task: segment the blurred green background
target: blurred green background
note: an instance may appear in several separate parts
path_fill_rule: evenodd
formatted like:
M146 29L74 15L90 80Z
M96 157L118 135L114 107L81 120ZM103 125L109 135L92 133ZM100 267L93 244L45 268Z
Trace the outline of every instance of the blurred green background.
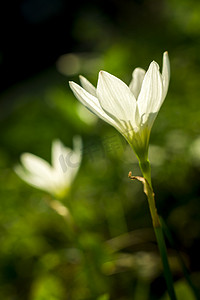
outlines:
M139 167L133 152L116 130L87 111L75 98L68 86L69 79L78 82L78 75L82 74L96 85L98 71L103 69L129 83L133 69L139 66L146 69L153 59L162 65L162 53L168 50L171 64L171 80L168 95L153 127L150 143L150 160L152 164L153 182L159 214L163 217L171 233L175 246L167 243L176 289L181 300L197 299L191 287L186 281L177 256L176 249L180 252L197 292L200 291L200 185L200 89L200 2L189 0L85 1L72 3L62 0L37 1L27 0L4 3L1 10L1 23L2 39L0 49L1 78L0 117L1 138L0 149L0 285L0 299L9 300L143 300L166 299L166 288L152 226L147 202L140 182L130 182L127 175L130 170L136 175L140 175ZM49 195L25 184L14 172L13 167L18 164L21 153L30 152L50 161L52 139L59 138L67 147L72 147L73 135L81 135L83 142L83 160L78 174L73 184L69 196L61 203L70 208L78 230L71 235L67 222L48 205Z

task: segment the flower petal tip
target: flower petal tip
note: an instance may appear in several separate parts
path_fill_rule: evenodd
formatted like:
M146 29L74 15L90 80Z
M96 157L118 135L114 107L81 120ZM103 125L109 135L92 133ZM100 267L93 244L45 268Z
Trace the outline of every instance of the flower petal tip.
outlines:
M81 87L76 83L72 81L69 81L69 85L72 90L75 90L76 89Z
M79 80L82 81L80 80L86 78L82 75L79 75Z
M101 70L99 72L99 77L102 76L100 77L104 77L111 74L108 73L108 72Z
M168 50L167 52L166 50L163 54L163 59L165 59L169 60Z
M153 61L150 63L149 70L156 71L154 70L159 71L160 68L157 62L155 61Z

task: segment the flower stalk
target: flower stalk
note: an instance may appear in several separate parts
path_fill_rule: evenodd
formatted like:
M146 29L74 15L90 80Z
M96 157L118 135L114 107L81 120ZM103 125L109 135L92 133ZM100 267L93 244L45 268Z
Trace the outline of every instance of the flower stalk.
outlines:
M149 161L145 161L147 162L139 162L140 166L143 176L144 177L136 176L132 176L130 171L128 177L133 180L137 179L138 180L142 182L144 186L144 193L146 194L148 201L151 216L154 230L159 250L160 253L163 266L163 270L166 283L169 295L171 300L175 300L177 299L175 293L173 284L173 280L171 272L169 265L167 253L167 250L163 233L161 225L157 211L155 200L155 194L154 194L151 182L151 169Z
M157 241L163 265L164 274L167 287L169 295L171 300L175 300L177 299L176 296L174 289L173 282L173 280L171 272L169 265L168 259L166 246L163 233L162 228L161 226L157 227L154 227L154 231L156 236Z

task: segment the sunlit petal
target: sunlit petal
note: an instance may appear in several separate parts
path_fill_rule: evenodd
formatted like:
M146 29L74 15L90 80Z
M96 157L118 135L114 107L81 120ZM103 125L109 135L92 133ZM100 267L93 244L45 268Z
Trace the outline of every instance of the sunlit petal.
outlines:
M134 95L137 100L139 94L141 90L142 83L146 72L145 71L145 70L141 68L137 68L133 71L132 75L132 79L131 82L129 86L130 89Z
M159 71L159 67L157 63L153 61L150 65L148 70L146 74L145 75L142 85L141 91L139 95L137 103L138 105L139 112L141 117L143 117L143 123L145 123L146 122L149 115L155 115L159 110L162 102L163 96L163 86L162 79L161 75Z
M168 89L170 78L170 65L169 61L168 52L164 52L163 57L163 64L162 71L163 87L163 101L166 96Z
M78 100L92 112L108 123L117 128L119 128L119 127L115 121L103 110L97 98L90 94L85 90L77 84L73 82L69 82L71 88L74 94Z
M82 86L87 92L96 97L96 89L86 78L81 75L80 74L79 78Z
M130 90L126 84L116 77L106 72L102 71L99 74L97 89L97 95L101 105L104 111L116 119L128 121L129 120L133 120L134 118L136 107L136 100L133 94Z

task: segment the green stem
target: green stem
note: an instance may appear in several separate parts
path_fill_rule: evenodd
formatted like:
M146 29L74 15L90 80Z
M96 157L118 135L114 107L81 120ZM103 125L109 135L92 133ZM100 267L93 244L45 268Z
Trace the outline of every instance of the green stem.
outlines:
M154 230L158 244L158 246L160 253L163 265L164 273L165 278L168 290L169 295L172 300L176 300L177 299L175 293L173 285L173 280L169 265L166 246L163 234L162 229L161 227L154 227Z
M175 293L173 284L173 280L169 265L166 246L162 229L156 207L154 194L151 181L151 170L149 161L147 160L148 161L140 162L140 166L143 176L145 180L144 183L144 190L147 196L153 225L155 234L157 241L162 261L163 266L163 270L169 295L171 300L175 300L177 299Z
M142 172L143 176L147 181L149 185L151 188L152 190L151 175L151 168L149 160L141 161L139 159L139 165Z

